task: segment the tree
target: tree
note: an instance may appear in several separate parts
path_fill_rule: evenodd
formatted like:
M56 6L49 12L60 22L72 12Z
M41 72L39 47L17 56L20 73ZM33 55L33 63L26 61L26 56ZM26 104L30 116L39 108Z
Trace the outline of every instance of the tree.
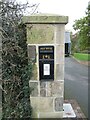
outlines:
M2 97L2 109L3 113L2 117L5 118L12 118L10 119L17 118L30 118L32 109L30 105L30 98L29 100L30 92L29 83L30 77L32 73L31 71L32 69L32 65L31 61L29 65L28 60L27 52L26 35L26 27L22 22L23 12L27 7L28 4L21 5L9 0L9 1L4 0L2 3L0 0L0 23L2 23L2 27L1 25L0 30L2 33L2 73L2 92L3 90ZM32 5L33 8L36 5Z
M72 34L70 34L71 42L71 48L72 54L75 52L79 52L79 48L78 37L78 32L75 34L70 33Z
M87 9L86 16L82 18L78 19L80 20L75 20L75 24L73 26L74 30L77 30L79 34L78 35L78 39L79 47L81 51L83 50L87 50L89 47L89 43L88 39L89 41L89 36L90 26L88 26L90 22L90 4Z

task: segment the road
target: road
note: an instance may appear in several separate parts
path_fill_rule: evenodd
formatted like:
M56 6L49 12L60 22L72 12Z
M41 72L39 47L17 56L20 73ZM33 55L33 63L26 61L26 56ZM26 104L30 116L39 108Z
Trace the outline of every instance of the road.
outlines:
M83 65L79 63L74 59L70 57L65 57L65 79L64 77L65 81L65 99L76 99L76 100L80 106L85 115L88 116L88 67L85 65Z

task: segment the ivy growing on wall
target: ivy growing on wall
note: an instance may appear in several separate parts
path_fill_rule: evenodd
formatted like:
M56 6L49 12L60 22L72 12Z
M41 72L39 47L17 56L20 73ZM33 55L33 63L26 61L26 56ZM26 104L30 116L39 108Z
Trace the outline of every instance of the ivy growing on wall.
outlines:
M31 118L32 109L30 105L30 93L29 82L32 72L32 62L30 62L28 63L27 49L26 38L26 26L22 23L23 11L27 8L27 4L23 5L21 5L9 0L9 1L4 0L2 3L0 0L0 23L2 23L2 25L0 28L0 30L2 34L2 109L3 115L2 113L2 118L12 118L10 119L17 118Z

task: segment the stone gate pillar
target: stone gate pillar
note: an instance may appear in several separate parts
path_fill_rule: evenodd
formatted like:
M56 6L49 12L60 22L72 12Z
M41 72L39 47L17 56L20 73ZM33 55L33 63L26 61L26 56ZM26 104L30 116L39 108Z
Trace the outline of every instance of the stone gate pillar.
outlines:
M32 92L30 96L31 104L31 105L33 109L33 113L32 117L35 118L62 118L63 116L63 109L64 89L64 49L65 29L65 23L66 25L68 21L68 17L67 16L45 15L34 15L32 16L28 16L24 17L24 22L27 26L27 33L28 53L28 57L29 57L34 61L33 74L29 83L32 90Z

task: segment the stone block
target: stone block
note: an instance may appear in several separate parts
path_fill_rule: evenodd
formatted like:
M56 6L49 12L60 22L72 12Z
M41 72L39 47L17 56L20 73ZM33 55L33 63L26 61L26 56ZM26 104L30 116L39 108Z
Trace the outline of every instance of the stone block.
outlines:
M46 97L46 82L40 82L40 96L42 97Z
M50 23L54 24L58 24L56 23L61 24L67 24L68 22L68 16L61 16L53 14L35 14L28 16L24 16L23 18L23 22L26 23L32 23L30 24L35 23L36 24L37 22L37 24L41 23L45 23L52 24Z
M38 76L37 78L38 74L38 69L37 71L38 67L37 69L37 64L33 64L32 72L32 76L31 76L30 80L38 80Z
M64 64L56 64L56 80L64 80Z
M50 23L55 24L55 23L58 24L56 23L61 24L66 24L68 21L68 16L63 16L52 14L35 14L28 16L24 16L23 19L24 24L25 23L29 23L27 24L32 23L30 24L34 23L38 23L37 24L41 23L45 23L52 24Z
M39 112L39 117L42 118L56 118L54 119L59 118L63 118L63 112L41 112L40 114Z
M42 112L42 111L45 112L53 112L53 98L47 97L42 97L44 98L40 98L39 105L39 111Z
M63 111L63 98L55 98L55 111L59 111L57 112L62 111Z
M47 96L54 97L60 96L59 97L61 96L62 98L64 90L63 87L64 89L64 83L59 81L54 81L56 82L49 82L47 85Z
M56 64L60 64L64 63L64 45L57 45L56 48Z
M56 25L56 29L55 33L56 31L56 36L55 41L56 39L56 44L64 44L64 39L65 41L64 37L65 39L65 31L64 24L58 24L60 25Z
M45 43L49 44L53 44L54 42L54 26L53 25L39 24L30 24L32 25L28 25L27 28L27 40L28 44L47 44Z
M42 97L46 97L46 89L40 89L40 96Z
M39 104L38 106L39 102L39 97L30 97L31 107L32 105L33 110L34 110L38 112L39 110L38 108Z
M32 118L38 118L38 111L39 113L38 105L38 101L39 101L37 97L30 97L30 100L32 108Z
M28 45L28 55L29 59L31 59L35 61L36 61L36 46L34 45L32 46Z
M32 97L30 98L31 102L31 105L33 109L34 110L38 112L38 111L41 112L53 112L53 98L49 97Z
M40 88L45 89L46 87L46 82L40 82Z
M29 84L31 92L31 96L33 97L37 97L38 95L38 82L34 82L30 81Z

